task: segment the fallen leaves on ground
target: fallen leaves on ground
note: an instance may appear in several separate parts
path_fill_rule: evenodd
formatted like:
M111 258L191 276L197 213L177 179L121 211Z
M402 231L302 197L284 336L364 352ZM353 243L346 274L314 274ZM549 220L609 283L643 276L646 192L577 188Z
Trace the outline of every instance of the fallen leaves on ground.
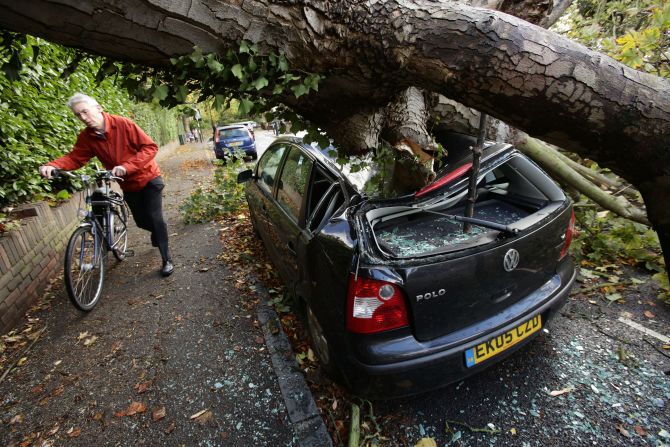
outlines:
M202 410L194 414L189 417L190 419L194 419L200 416L206 412L207 411L209 411L206 409L204 410Z
M90 336L89 332L87 331L83 332L81 332L77 338L77 340L81 340L85 338Z
M560 395L568 393L574 391L574 386L569 386L559 390L554 390L550 391L549 395L553 397L560 396Z
M137 392L139 394L145 393L150 387L152 383L151 381L144 381L136 384L135 384L134 388Z
M211 168L211 164L209 160L205 159L199 159L195 160L187 160L181 163L180 170L185 171L190 171L196 169L200 169Z
M154 408L152 412L152 419L155 423L156 422L166 417L166 410L164 406L161 406Z
M34 394L41 394L44 390L44 386L40 384L41 385L37 385L31 388L30 392Z
M637 434L642 437L646 436L647 434L646 430L642 427L638 425L634 426L634 429Z
M644 316L650 319L652 319L656 317L656 315L650 311L644 311Z
M195 421L201 425L203 425L214 422L213 414L211 410L207 409L201 411L190 416L190 420L191 419Z
M95 342L98 338L97 336L93 336L89 338L88 337L85 341L84 339L84 346L89 346Z
M81 432L81 428L78 428L72 427L66 431L67 436L71 438L75 438L80 436Z
M24 419L24 416L20 414L17 414L10 419L9 424L12 425L19 423L22 423Z
M164 432L167 434L169 434L173 432L175 428L175 424L174 421L171 421L168 426L168 427L165 428Z
M53 389L50 394L53 398L62 394L64 390L64 386L65 385L61 384L60 385Z
M134 401L133 400L127 409L119 411L114 414L117 417L131 416L140 413L144 413L146 410L146 405L140 402Z
M622 435L627 438L630 438L630 435L628 431L624 428L622 424L617 424L615 427L618 432Z

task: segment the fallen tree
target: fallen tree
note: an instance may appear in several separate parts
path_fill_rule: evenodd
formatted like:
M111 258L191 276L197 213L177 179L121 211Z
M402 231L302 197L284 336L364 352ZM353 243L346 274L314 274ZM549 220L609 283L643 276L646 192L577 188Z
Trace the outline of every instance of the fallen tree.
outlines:
M196 0L188 3L148 0L141 2L129 0L79 2L74 0L17 2L2 0L1 27L33 34L110 57L157 67L156 73L175 71L169 59L191 53L195 45L207 53L223 54L246 40L258 46L258 54L283 53L292 69L323 75L317 90L300 96L286 91L278 93L256 81L259 96L274 97L326 131L349 153L359 153L375 146L382 137L397 147L403 146L422 158L431 155L432 142L426 126L430 104L428 92L437 93L494 117L538 139L575 152L606 167L634 185L644 197L649 220L658 232L668 265L670 249L670 209L664 204L670 193L670 82L632 69L540 27L503 13L455 2L403 1L300 1L284 2ZM547 2L520 2L519 12L531 4L537 17L547 17L557 7ZM211 92L214 77L190 85ZM244 74L249 82L260 80L247 64ZM432 172L427 166L421 181L429 181Z

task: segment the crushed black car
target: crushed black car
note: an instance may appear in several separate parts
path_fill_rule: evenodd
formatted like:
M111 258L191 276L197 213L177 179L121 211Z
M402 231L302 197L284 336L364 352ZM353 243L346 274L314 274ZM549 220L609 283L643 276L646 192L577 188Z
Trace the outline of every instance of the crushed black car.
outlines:
M435 182L414 193L389 199L374 198L364 191L368 173L338 164L332 150L322 150L293 137L280 137L266 150L254 169L240 173L237 181L247 181L246 193L252 221L272 261L290 291L304 303L312 343L323 367L357 394L377 399L411 395L452 383L477 372L512 354L539 334L565 302L575 278L574 264L568 252L575 223L570 199L538 166L507 143L487 143L482 154L472 231L462 232L471 158L469 149L475 139L457 135L448 145L449 155Z

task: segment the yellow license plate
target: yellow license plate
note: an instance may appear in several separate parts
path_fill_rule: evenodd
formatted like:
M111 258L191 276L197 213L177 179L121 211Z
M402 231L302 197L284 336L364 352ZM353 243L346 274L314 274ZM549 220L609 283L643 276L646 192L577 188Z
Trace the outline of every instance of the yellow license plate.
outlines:
M466 366L471 367L477 365L485 360L494 356L518 343L531 335L541 329L542 323L540 314L510 330L472 348L468 349L465 353Z
M241 141L233 141L235 142L231 142L230 145L231 146L235 147L243 145Z

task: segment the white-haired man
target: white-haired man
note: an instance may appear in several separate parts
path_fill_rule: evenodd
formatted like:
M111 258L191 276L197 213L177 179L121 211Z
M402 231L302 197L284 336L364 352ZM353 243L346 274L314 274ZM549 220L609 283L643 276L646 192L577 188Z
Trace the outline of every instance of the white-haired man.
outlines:
M156 143L134 122L124 117L107 114L95 99L82 93L77 93L70 98L67 104L73 112L87 127L80 133L72 150L67 154L38 168L42 177L51 178L54 169L73 170L85 165L91 158L97 157L107 170L111 170L114 175L125 178L120 184L124 194L124 198L132 213L137 226L151 232L152 245L158 247L163 261L161 272L162 276L169 276L174 269L169 249L167 228L162 211L162 191L164 185L159 168L154 158L158 150Z

